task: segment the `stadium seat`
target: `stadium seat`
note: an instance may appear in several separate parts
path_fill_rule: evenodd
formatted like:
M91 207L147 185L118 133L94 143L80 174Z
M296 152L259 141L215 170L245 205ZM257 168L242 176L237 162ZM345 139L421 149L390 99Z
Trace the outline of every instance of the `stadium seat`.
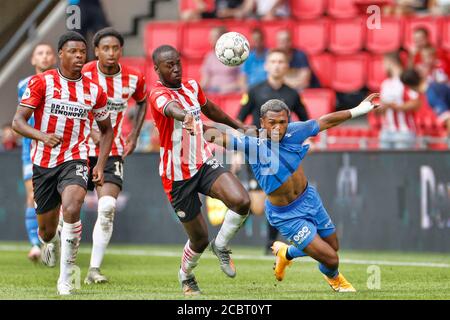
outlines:
M442 22L441 36L442 38L441 45L442 49L446 50L446 51L450 52L450 18L448 17L446 17Z
M292 24L290 20L281 20L279 21L268 21L261 24L260 26L263 31L265 35L266 45L269 48L275 48L277 45L276 37L278 32L284 30L292 30L293 25Z
M298 19L314 19L319 17L323 15L325 10L326 4L326 0L313 0L315 1L307 0L291 0L290 5L291 11L293 16Z
M195 9L197 8L196 1L194 0L180 0L179 2L179 6L180 12L182 12L191 9ZM213 11L215 7L215 1L213 0L208 0L204 1L206 4L206 11Z
M251 43L251 35L252 29L254 29L257 25L256 21L249 20L244 23L242 23L242 21L237 20L233 20L229 19L231 20L224 20L225 25L229 31L232 31L240 33L244 35Z
M323 54L310 56L310 60L312 69L319 79L322 87L331 87L331 80L332 74L331 74L333 62L333 56L327 52Z
M209 41L209 36L210 32L213 27L223 25L223 23L211 20L204 20L196 22L189 22L184 25L182 33L181 47L181 51L183 55L187 57L198 58L204 56L211 48Z
M124 65L126 65L138 70L144 75L146 75L147 71L146 72L147 65L145 57L134 57L126 56L128 57L123 57L120 59L120 63Z
M313 119L317 119L321 116L328 113L335 111L336 96L334 90L328 89L318 88L320 89L306 89L300 93L302 100L306 107L308 114L309 118Z
M355 0L328 0L328 4L327 11L328 15L329 15L336 18L347 18L356 17L359 13L357 6L354 3Z
M350 54L355 53L361 50L363 46L365 37L365 26L363 26L363 19L359 17L352 19L345 19L335 20L330 22L330 39L329 48L331 52L338 54Z
M145 29L144 40L145 52L146 56L151 57L152 51L159 46L167 44L172 46L178 49L180 48L180 44L182 24L175 22L152 22L147 24Z
M434 17L413 17L405 20L404 27L404 39L403 44L404 48L408 50L411 48L413 41L413 31L417 28L422 27L426 28L429 32L430 36L430 40L433 45L438 45L440 37L439 36L439 30L441 19Z
M318 19L320 20L308 21L301 21L294 25L293 38L293 42L295 47L299 48L311 55L321 53L326 48L328 39L328 28L329 24L327 19Z
M335 56L334 63L332 69L332 82L331 84L332 88L339 92L347 93L356 91L364 87L366 82L367 60L367 55L364 53L360 53L355 55L341 56Z
M383 56L379 55L374 55L369 58L368 64L367 77L368 77L367 82L367 86L371 91L375 92L379 92L380 88L382 82L387 76L384 70L383 63Z
M182 58L182 65L183 79L194 79L199 82L201 81L201 69L203 61L203 58L192 58L188 59L186 58Z
M241 106L242 94L228 94L230 95L225 95L221 97L220 105L221 109L231 117L235 119L236 119L238 115L241 108Z
M402 25L401 20L394 18L383 17L381 21L381 29L368 29L366 39L366 48L370 51L374 53L379 54L390 52L398 50L401 46L402 34Z

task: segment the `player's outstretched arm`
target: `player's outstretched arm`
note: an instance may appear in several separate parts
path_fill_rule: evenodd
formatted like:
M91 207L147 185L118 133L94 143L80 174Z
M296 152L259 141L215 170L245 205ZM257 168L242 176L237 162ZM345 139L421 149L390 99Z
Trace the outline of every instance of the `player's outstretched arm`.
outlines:
M320 131L323 131L336 126L350 119L366 114L375 108L376 108L380 105L373 103L373 99L374 100L379 97L379 93L375 93L370 95L365 99L356 107L349 110L341 111L336 112L325 115L319 118L317 121L319 125Z
M228 149L233 148L232 140L235 138L240 138L244 137L244 134L226 125L220 124L211 125L203 124L204 137L207 142L211 142Z
M242 122L235 119L233 119L224 112L215 104L209 100L208 100L206 104L202 107L202 112L210 119L215 122L221 123L226 125L234 129L245 129L245 127Z
M195 121L193 115L184 110L181 105L177 102L173 101L168 103L163 112L167 117L171 117L183 123L183 128L187 130L191 135L195 135Z
M58 145L62 142L62 137L58 136L55 134L47 134L35 129L29 125L27 121L29 120L33 113L33 109L19 105L17 109L16 113L13 119L12 126L15 131L24 137L36 140L41 141L46 145L52 147L52 148Z

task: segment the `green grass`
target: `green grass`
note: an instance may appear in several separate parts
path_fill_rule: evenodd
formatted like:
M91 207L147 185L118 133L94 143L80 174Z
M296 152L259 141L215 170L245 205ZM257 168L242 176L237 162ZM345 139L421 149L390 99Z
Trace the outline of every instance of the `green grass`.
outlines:
M355 294L335 294L326 284L317 268L316 263L308 259L300 259L289 269L284 282L277 282L272 274L273 259L262 255L261 248L232 247L238 274L235 279L229 279L220 271L217 260L208 251L202 258L195 272L201 289L205 294L198 299L249 299L264 300L289 299L450 299L450 258L442 254L422 254L391 252L361 252L345 251L340 253L341 259L348 262L341 264L340 270L359 292ZM124 246L112 245L105 259L102 271L111 279L109 284L88 286L83 284L74 296L61 298L56 295L56 282L58 275L58 268L49 269L39 264L35 265L26 260L27 248L26 244L8 243L0 243L0 299L163 299L183 299L177 278L177 274L182 246ZM379 265L381 272L381 290L368 290L367 285L368 276L367 269L372 260L388 263L397 262L436 263L435 267L427 266L403 266ZM82 271L82 280L84 280L89 262L89 248L86 244L81 249L77 262Z

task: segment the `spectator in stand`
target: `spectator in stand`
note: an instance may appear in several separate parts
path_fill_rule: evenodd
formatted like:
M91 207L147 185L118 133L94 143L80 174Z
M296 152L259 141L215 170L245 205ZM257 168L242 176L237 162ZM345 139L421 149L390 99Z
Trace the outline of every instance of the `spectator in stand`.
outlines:
M421 77L425 78L429 82L447 83L449 80L450 73L448 61L441 59L437 56L437 52L435 48L431 46L429 46L421 50L421 62L416 65L416 70L420 73Z
M438 117L439 121L445 126L449 135L450 135L450 86L446 83L427 82L427 80L420 77L420 74L414 69L408 69L401 74L401 81L407 86L419 93L425 94L428 103L432 108Z
M252 30L251 39L251 50L248 59L244 63L241 68L241 86L246 92L251 87L260 83L267 79L267 74L264 66L268 51L265 45L265 37L263 32L260 28L256 28Z
M240 78L240 68L234 68L226 66L217 59L214 48L216 43L220 36L227 32L226 27L216 27L211 30L210 35L210 42L212 50L207 54L203 62L201 69L202 78L201 79L201 85L204 91L210 94L227 94L231 93L242 92Z
M17 136L12 128L11 124L7 123L2 126L1 141L0 150L3 151L9 151L14 149L18 147L17 138Z
M380 147L383 149L409 149L414 148L416 140L416 129L414 119L414 111L420 108L421 104L418 93L404 86L400 79L403 70L403 66L398 52L386 53L383 60L385 70L389 77L383 81L381 85L380 96L381 106L377 112L382 114L382 127L380 133Z
M429 0L395 0L392 6L391 4L389 9L391 9L386 13L394 14L398 16L403 16L412 14L417 13L425 13L429 10L431 1Z
M432 14L437 15L449 15L450 13L450 0L430 0L430 10Z
M320 83L310 66L306 53L292 46L292 37L289 30L282 30L277 33L277 49L284 51L289 59L289 71L285 79L285 83L290 87L300 91L304 90L306 88L320 88Z
M254 12L255 16L260 19L265 20L274 20L278 18L286 18L290 16L289 1L285 0L246 0L247 4L246 8L248 8L247 10Z
M248 5L248 0L215 0L213 5L211 5L211 1L203 0L195 0L196 4L196 9L187 10L181 13L181 19L185 21L189 21L201 19L230 18L241 19L245 17L249 12Z
M408 68L412 68L421 63L422 63L423 51L425 50L429 50L429 48L434 46L431 43L429 33L426 28L418 27L413 32L413 44L409 51L408 64ZM436 59L447 62L447 59L444 51L440 49L435 49L436 51L435 53Z

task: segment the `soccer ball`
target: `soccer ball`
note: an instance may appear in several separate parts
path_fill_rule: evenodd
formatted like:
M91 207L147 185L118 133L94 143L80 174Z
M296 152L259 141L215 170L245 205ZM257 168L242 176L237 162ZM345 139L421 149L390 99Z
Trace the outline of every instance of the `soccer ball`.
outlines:
M235 32L229 32L222 35L218 40L215 47L215 52L217 57L224 65L231 66L239 66L248 58L250 50L250 46L248 41L245 36L239 33Z

